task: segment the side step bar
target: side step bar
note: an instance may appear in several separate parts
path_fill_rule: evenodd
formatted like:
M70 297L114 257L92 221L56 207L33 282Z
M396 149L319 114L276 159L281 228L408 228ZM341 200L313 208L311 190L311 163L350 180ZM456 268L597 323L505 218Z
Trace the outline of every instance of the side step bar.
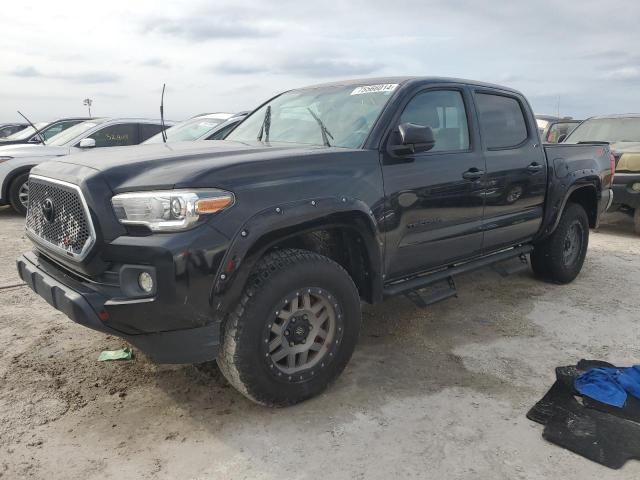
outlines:
M431 273L390 284L384 287L382 295L386 298L407 292L407 291L416 290L426 287L460 274L470 272L506 260L516 257L523 257L534 249L532 245L524 245L506 250L464 263L456 265Z

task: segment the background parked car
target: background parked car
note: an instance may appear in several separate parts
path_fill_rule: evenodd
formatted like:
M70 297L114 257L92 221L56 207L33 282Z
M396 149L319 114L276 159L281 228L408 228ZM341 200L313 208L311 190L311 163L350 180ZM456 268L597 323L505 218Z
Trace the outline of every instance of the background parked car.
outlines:
M46 144L26 145L14 145L0 148L0 205L10 204L16 211L25 214L28 201L29 187L28 182L29 171L32 167L49 159L74 153L93 148L136 145L158 133L162 128L160 120L134 119L120 119L96 118L73 126L53 137ZM172 126L173 122L165 122L166 126Z
M0 125L0 140L14 134L24 129L29 126L27 123L5 123Z
M45 142L49 139L57 135L63 131L77 124L91 119L87 117L77 117L73 118L64 118L51 122L39 122L34 124L37 130L29 126L14 134L0 140L0 146L29 143L34 144L41 143L41 137L45 138Z
M246 116L247 112L242 112L237 114L229 113L215 113L201 114L177 124L166 132L167 142L186 141L192 141L204 139L223 139L233 128L240 120ZM143 143L147 144L163 142L162 134L160 132Z
M562 119L564 120L550 121L540 137L544 143L560 143L583 121L579 120L570 120Z
M563 143L600 142L608 142L615 158L616 166L613 188L614 192L612 210L619 210L634 216L634 224L636 233L640 235L640 114L623 114L593 117L583 122L565 139Z

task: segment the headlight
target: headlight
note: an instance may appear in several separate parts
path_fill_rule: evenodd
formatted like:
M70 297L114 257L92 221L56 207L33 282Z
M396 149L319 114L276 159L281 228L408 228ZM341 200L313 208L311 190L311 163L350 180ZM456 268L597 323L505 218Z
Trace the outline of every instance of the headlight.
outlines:
M14 157L8 156L0 156L0 163L7 161L12 159Z
M193 226L202 215L217 213L233 205L234 197L232 193L223 190L212 189L208 190L178 190L135 192L120 194L112 197L112 204L117 218L122 224L131 225L143 225L156 232L163 232L185 230Z

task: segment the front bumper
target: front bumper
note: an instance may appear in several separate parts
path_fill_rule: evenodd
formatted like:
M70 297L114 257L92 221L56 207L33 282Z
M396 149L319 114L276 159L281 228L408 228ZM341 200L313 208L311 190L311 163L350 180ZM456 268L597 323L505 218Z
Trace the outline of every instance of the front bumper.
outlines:
M614 182L613 187L614 197L613 204L619 206L623 205L635 209L640 207L640 192L634 192L631 188L634 183L640 183L640 173L616 173L614 177Z
M138 348L158 363L199 363L215 359L219 348L220 332L219 322L213 322L206 325L193 328L147 333L130 334L118 330L108 325L110 312L137 311L148 308L155 301L153 298L133 300L128 302L115 301L105 294L80 281L33 253L27 253L17 258L17 267L20 277L28 284L31 289L47 301L51 306L64 313L73 321L87 327L122 338Z

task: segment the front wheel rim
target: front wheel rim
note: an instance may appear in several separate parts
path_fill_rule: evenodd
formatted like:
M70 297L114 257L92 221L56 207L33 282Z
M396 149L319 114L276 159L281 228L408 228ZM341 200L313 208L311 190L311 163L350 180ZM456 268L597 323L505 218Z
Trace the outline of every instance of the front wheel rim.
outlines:
M29 190L29 186L28 182L24 182L19 189L18 193L18 197L19 201L24 208L28 208Z
M273 375L284 380L297 381L305 380L314 376L329 365L335 356L343 336L343 315L339 304L335 296L323 289L315 287L300 289L284 297L271 314L263 335L262 350L268 366Z

